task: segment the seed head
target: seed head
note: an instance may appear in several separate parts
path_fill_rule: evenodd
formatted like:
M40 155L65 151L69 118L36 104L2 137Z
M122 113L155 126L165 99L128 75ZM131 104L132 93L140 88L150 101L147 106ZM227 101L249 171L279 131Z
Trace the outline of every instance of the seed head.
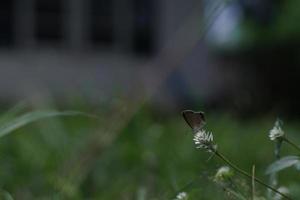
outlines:
M220 182L228 180L234 175L234 172L230 169L231 168L227 166L223 166L221 167L220 167L215 175L215 179L214 180L218 182Z
M281 127L281 124L279 120L277 120L274 125L274 127L270 130L269 135L270 140L274 140L278 139L283 138L284 134L284 132Z
M203 149L204 149L210 152L215 152L216 150L216 145L214 145L213 140L213 134L210 132L206 132L206 131L202 129L195 133L195 134L193 139L196 146L196 148Z
M283 186L282 186L277 189L277 190L282 193L286 195L289 195L289 189ZM275 194L274 198L272 199L277 200L281 200L282 199L282 195L279 194Z
M186 192L180 192L180 194L179 192L174 200L187 200L188 198L188 196Z

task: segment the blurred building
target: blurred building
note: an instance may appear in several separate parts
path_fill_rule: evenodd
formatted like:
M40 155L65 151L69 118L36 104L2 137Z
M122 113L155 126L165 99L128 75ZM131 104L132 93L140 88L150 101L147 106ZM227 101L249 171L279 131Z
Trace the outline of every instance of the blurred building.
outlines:
M145 64L152 61L158 52L180 27L195 5L199 7L200 1L192 0L183 2L178 0L174 1L168 0L157 1L149 0L43 0L1 0L0 5L1 12L0 19L0 93L2 99L17 99L43 93L48 93L61 95L76 94L80 92L106 96L116 92L133 93L144 89L140 86L150 87L156 78L156 74L162 69L149 67ZM196 63L207 55L196 55ZM179 79L184 81L180 74ZM182 87L181 91L187 89Z
M109 86L117 85L128 76L126 72L142 64L141 60L149 59L153 55L158 42L158 35L162 36L164 30L157 28L158 6L155 1L147 0L61 0L1 0L0 5L0 81L0 90L1 98L11 98L29 96L33 93L46 92L78 92L78 87L88 87L92 84L104 85L98 89L105 89Z
M139 1L135 0L130 1L110 0L31 0L24 1L17 0L3 0L1 3L1 39L0 43L2 47L23 48L35 49L47 46L72 49L93 48L102 48L106 51L116 49L120 49L129 50L137 52L152 53L154 42L154 33L157 8L155 1L143 0Z
M289 98L285 88L295 89L297 76L293 67L299 64L299 36L300 26L295 23L300 16L298 11L299 3L291 1L284 2L267 0L254 3L247 0L234 1L221 9L215 9L214 6L223 1L193 0L182 1L177 0L21 0L0 0L0 99L5 100L17 100L41 94L52 94L61 97L84 95L94 98L108 98L116 94L134 97L138 94L156 94L153 100L163 104L192 105L196 102L233 106L240 108L248 107L251 111L254 104L264 108L273 101L289 103L289 99L300 99L297 95ZM275 78L282 73L282 65L288 66L285 71L284 85ZM214 22L207 22L212 26L207 26L203 23L208 15ZM202 33L207 33L206 41L210 45L204 45ZM218 11L216 16L212 15L214 9ZM156 61L165 57L169 58L160 62ZM202 28L210 31L197 31ZM277 95L278 91L286 95ZM289 79L290 74L293 78Z

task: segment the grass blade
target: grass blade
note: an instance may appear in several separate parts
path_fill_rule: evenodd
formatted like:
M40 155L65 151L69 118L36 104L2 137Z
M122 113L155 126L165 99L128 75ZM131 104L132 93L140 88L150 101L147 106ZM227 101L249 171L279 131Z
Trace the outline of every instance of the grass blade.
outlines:
M2 137L30 123L40 120L53 117L66 116L77 116L79 115L89 117L97 118L96 116L81 112L75 111L31 111L33 112L26 113L13 119L2 124L0 124L0 137Z
M300 163L300 158L297 156L286 156L274 162L270 165L269 166L266 171L266 174L270 174L275 173L284 169Z

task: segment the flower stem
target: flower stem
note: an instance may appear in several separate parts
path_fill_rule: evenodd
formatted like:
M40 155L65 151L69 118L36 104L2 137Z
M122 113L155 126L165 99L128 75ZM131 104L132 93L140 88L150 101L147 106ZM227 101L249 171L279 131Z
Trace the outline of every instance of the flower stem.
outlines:
M254 181L255 173L255 165L253 165L252 168L252 182L251 180L252 186L251 184L252 188L252 200L256 199L255 198L255 179Z
M285 137L283 137L283 141L287 142L289 144L295 148L300 152L300 147L287 138Z
M291 198L284 194L279 191L271 186L265 183L256 177L254 175L253 177L248 173L245 171L241 169L226 158L224 155L217 151L215 151L215 155L219 157L222 160L229 165L235 170L241 174L245 176L251 180L252 179L253 179L258 183L271 190L276 193L280 194L283 197L289 200L293 200Z

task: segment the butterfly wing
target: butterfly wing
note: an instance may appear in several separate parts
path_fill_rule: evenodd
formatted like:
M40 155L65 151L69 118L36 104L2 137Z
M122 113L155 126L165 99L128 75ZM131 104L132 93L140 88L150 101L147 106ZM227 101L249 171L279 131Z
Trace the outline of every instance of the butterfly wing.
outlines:
M194 133L198 132L205 124L205 120L204 113L202 112L197 112L190 110L184 110L182 113L183 117L187 123L193 130Z

